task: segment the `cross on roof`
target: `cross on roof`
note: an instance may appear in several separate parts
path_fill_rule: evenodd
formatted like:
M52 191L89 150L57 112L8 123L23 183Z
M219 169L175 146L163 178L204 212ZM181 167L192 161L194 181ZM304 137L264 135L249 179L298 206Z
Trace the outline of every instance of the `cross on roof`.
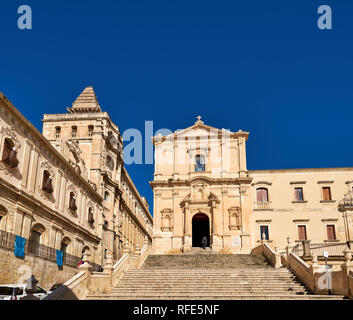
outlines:
M196 117L197 119L196 123L203 123L202 119L201 121L202 117L203 116L198 116Z

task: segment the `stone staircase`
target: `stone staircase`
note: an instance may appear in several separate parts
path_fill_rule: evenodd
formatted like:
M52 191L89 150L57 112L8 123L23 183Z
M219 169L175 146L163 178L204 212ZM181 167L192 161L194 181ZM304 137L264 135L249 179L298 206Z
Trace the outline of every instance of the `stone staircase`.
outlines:
M342 296L323 296L313 295L290 271L285 268L276 269L270 266L262 255L247 255L213 254L209 252L196 253L192 254L164 255L149 255L141 269L130 269L122 278L109 294L103 294L86 297L88 299L107 299L128 300L141 299L157 300L161 299L165 300L174 299L183 300L234 299L261 300L268 299L272 300L287 299L342 299Z

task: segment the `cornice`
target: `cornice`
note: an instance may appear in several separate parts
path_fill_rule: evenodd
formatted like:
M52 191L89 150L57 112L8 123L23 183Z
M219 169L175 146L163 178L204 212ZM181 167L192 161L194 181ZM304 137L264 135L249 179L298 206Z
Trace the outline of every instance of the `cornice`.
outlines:
M214 178L199 176L184 180L172 180L150 181L149 183L152 188L157 187L163 187L184 186L190 186L196 182L197 181L201 181L205 182L209 184L234 184L238 185L243 184L250 184L252 180L253 179L249 177L239 178Z

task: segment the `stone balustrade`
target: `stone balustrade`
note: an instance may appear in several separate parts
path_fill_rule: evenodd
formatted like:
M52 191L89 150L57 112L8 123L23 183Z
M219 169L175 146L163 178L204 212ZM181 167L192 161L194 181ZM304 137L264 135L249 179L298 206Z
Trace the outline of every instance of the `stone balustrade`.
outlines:
M318 258L316 254L313 254L310 264L306 262L293 252L293 248L296 245L288 238L288 244L286 248L287 254L282 256L282 262L299 278L305 283L310 290L316 294L324 294L343 295L351 299L353 298L353 264L351 251L347 248L344 252L344 257L345 261L341 266L340 270L326 272L326 266L318 263Z
M129 245L128 243L125 244L124 253L114 266L112 255L109 251L103 272L93 272L93 268L90 264L90 254L85 252L83 259L84 263L79 268L80 272L57 289L45 299L48 300L79 300L84 299L88 295L109 293L122 276L131 268L141 268L145 260L150 253L152 248L150 246L146 238L142 250L136 249L135 252L130 252Z

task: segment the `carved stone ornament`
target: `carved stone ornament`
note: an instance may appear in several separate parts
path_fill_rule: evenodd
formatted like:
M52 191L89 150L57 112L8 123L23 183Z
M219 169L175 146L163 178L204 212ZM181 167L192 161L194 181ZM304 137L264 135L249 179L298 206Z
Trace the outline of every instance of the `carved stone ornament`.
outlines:
M240 211L240 207L232 207L228 209L229 213L229 229L232 230L240 230L241 224L241 218Z
M51 184L53 184L53 179L54 181L55 174L50 163L46 160L42 162L41 162L40 166L41 170L40 169L41 174L38 180L37 189L39 192L39 194L42 198L47 199L53 200L53 196L52 193L49 193L44 190L43 187L42 182L43 184L43 179L44 171L48 171L50 175L51 180Z
M114 169L114 162L113 158L109 155L107 155L106 164L107 168L111 171L115 170Z
M77 197L77 192L73 184L72 184L67 188L67 192L68 191L70 196L69 198L69 202L68 209L69 213L73 214L77 212L77 202L76 204ZM73 197L71 197L71 194L73 194Z
M1 127L0 130L0 134L4 137L3 142L7 138L11 140L14 145L12 150L11 150L8 158L13 161L0 161L0 170L4 172L5 174L10 176L14 176L18 170L17 163L18 165L18 160L16 156L18 152L21 147L21 145L17 137L17 134L14 128L15 127ZM0 151L2 152L0 160L3 160L3 156L4 148Z
M15 129L13 128L15 127L1 127L0 130L1 135L5 137L3 138L8 138L12 140L12 141L15 145L15 148L17 152L21 147L21 145L17 137L17 134Z
M172 219L173 213L172 209L163 209L161 212L162 219L161 220L161 231L166 232L172 231Z

